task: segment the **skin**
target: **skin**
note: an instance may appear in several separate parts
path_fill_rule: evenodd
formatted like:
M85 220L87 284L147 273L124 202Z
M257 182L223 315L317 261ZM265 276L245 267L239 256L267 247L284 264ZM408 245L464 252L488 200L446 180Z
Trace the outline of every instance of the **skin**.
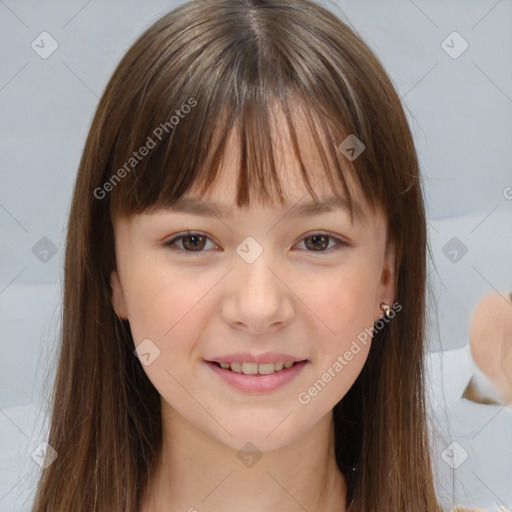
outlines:
M164 210L114 220L117 268L112 274L113 302L117 315L129 321L136 346L148 337L161 350L158 359L143 368L161 396L163 443L156 472L151 477L149 491L144 493L141 510L220 511L345 511L346 481L335 465L332 408L350 389L366 361L371 344L363 345L355 357L306 406L297 400L298 393L309 389L363 331L384 315L380 303L393 304L395 284L395 244L387 242L386 219L378 208L374 213L352 182L351 191L369 218L351 225L349 212L343 210L302 218L284 217L290 206L312 200L302 180L282 123L278 167L285 184L288 206L256 205L239 210L234 203L239 152L233 131L219 183L204 198L232 207L233 218L206 218ZM273 351L295 355L309 362L293 380L276 391L259 395L243 393L223 382L203 361L220 355L243 351L258 353ZM320 199L332 194L321 165L308 134L302 131L300 143L307 165L317 171L312 182ZM250 265L238 255L235 248L249 235L263 247L263 253ZM208 236L198 252L192 252L190 239L176 241L175 250L162 244L189 230ZM253 467L245 467L236 454L249 441L263 456ZM319 231L330 235L328 248L320 250L310 238ZM326 252L337 244L336 238L353 244ZM199 186L186 195L197 197Z
M477 365L487 376L498 393L503 403L512 406L512 305L509 294L493 292L485 295L478 303L472 315L470 326L470 346L473 358Z

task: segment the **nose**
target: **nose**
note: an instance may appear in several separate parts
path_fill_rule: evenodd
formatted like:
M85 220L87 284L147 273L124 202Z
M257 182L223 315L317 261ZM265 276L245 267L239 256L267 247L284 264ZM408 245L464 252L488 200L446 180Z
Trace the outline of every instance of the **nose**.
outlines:
M294 315L293 300L293 293L290 287L290 283L286 283L286 273L281 266L276 265L270 250L262 253L253 262L249 263L240 257L235 258L234 267L228 276L222 308L223 320L233 328L252 334L261 334L270 333L289 324Z

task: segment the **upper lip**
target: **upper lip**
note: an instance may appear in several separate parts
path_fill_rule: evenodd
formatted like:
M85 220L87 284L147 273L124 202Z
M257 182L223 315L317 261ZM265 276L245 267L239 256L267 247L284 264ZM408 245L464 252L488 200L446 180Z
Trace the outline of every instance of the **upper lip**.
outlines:
M260 364L282 362L290 361L295 362L299 362L307 359L286 354L267 352L262 354L239 353L233 354L229 354L209 359L208 362L215 362L219 363L223 362L232 363L240 363L247 362Z

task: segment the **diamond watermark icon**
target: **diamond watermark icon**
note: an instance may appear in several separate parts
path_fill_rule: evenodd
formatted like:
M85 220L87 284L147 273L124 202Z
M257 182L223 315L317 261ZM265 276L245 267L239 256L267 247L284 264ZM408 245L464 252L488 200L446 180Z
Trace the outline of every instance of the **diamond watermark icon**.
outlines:
M152 364L160 355L160 350L156 344L149 339L144 339L135 349L134 353L138 358L144 366L148 366Z
M363 142L354 134L348 135L337 148L343 153L345 157L351 161L353 161L365 150L365 146Z
M454 441L455 442L450 443L441 454L442 457L448 465L454 469L456 469L462 465L469 456L468 452L458 443Z
M255 261L262 253L263 249L259 243L252 237L248 236L238 245L236 251L243 260L247 263L251 263Z
M31 46L34 51L43 59L47 59L57 50L58 46L58 42L54 39L52 35L45 31L43 31L32 41Z
M242 448L242 449L237 452L237 457L246 467L251 468L262 458L262 454L254 444L248 441Z
M456 59L462 55L466 51L469 46L468 42L463 38L461 34L456 31L452 31L441 43L441 47L452 59Z
M32 248L32 253L43 263L47 263L57 252L57 248L53 242L46 237L42 237Z
M41 442L31 454L32 459L41 467L45 469L51 465L58 457L58 453L53 448L53 447L46 442Z
M448 259L454 263L458 263L464 256L468 252L468 248L460 239L456 237L452 237L442 248L442 252Z

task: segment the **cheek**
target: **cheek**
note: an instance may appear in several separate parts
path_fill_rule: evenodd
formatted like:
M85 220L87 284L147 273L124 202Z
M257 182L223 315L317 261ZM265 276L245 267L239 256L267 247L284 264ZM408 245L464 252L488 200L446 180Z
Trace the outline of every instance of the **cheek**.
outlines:
M144 371L162 396L176 405L178 409L186 406L190 398L180 384L190 379L195 370L193 356L197 341L201 339L201 333L208 316L205 311L206 301L204 296L213 285L212 280L199 275L193 277L191 273L186 278L166 266L153 262L130 269L130 281L126 289L130 328L135 345L142 354L142 347L147 347L151 357L149 364L143 364Z
M372 327L374 322L376 293L378 284L376 274L371 267L362 263L358 265L354 265L341 268L339 272L333 272L327 277L317 279L312 287L310 282L300 295L304 302L317 317L319 329L325 342L334 347L350 339L366 328Z
M377 273L371 265L361 260L359 265L354 264L341 270L334 279L317 281L313 291L308 292L305 302L309 308L316 313L315 325L311 326L310 337L315 340L313 357L316 362L311 387L306 390L306 398L319 395L315 407L331 408L346 394L357 378L366 361L371 345L376 293L378 282Z
M199 271L185 273L171 268L169 264L153 261L131 269L127 298L130 327L135 346L140 354L146 345L157 355L148 365L143 365L144 371L163 397L178 408L185 407L190 397L180 385L188 381L187 390L199 396L202 391L194 388L197 369L197 360L202 356L200 342L212 314L212 299L219 277Z
M139 264L131 269L127 269L127 273L130 277L128 286L126 290L126 298L131 327L135 343L141 339L153 337L165 344L176 337L182 326L186 325L190 326L191 318L197 319L201 309L201 301L214 283L200 272L194 273L187 273L186 279L177 269L173 269L170 265L155 258Z

